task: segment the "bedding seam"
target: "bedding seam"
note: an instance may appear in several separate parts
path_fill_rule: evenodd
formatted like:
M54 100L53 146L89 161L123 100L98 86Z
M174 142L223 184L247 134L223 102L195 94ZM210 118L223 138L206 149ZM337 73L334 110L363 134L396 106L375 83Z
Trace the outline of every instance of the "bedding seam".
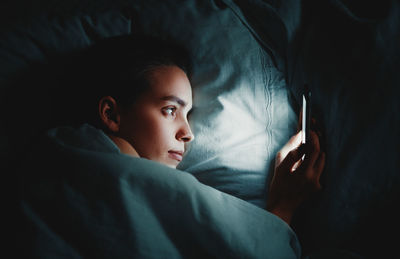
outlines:
M263 49L259 48L260 58L262 70L263 71L262 80L264 85L263 89L264 93L265 103L264 109L265 107L266 115L265 132L268 136L265 144L266 146L265 148L267 153L267 157L269 157L270 152L271 138L271 131L269 130L271 125L271 121L272 117L270 111L271 103L271 99L269 85L269 80L267 79L271 77L267 75L270 75L271 71L268 65L268 69L267 66L267 61Z

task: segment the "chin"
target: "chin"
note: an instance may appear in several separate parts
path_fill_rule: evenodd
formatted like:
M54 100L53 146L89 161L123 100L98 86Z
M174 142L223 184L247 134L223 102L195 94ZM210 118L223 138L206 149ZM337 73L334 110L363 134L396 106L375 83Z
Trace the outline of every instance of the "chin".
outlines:
M179 161L172 159L171 159L167 157L166 159L161 159L163 160L159 162L171 168L176 169L180 162L181 161Z
M176 168L179 163L175 163L170 161L165 161L161 162L161 163L171 168L176 169Z
M166 165L171 168L176 169L177 165L165 164Z

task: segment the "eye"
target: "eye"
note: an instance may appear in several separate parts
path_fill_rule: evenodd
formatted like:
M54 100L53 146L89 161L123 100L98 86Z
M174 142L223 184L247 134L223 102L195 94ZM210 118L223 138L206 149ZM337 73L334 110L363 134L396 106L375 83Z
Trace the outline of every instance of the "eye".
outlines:
M164 107L162 111L164 115L169 116L175 116L177 108L175 107L166 107L165 109Z

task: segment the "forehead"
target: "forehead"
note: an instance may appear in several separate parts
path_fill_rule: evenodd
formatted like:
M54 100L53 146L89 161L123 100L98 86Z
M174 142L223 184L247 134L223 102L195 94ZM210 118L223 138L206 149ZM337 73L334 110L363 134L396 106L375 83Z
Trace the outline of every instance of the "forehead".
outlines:
M176 66L160 66L151 71L149 77L149 81L150 89L149 93L154 97L161 100L165 97L170 96L175 96L182 100L191 106L192 102L192 91L190 83L184 71Z

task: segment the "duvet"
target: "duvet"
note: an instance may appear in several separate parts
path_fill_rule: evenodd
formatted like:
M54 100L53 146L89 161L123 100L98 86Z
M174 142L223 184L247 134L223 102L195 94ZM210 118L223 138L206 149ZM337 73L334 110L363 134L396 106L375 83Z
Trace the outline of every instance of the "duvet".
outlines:
M274 215L254 205L202 184L191 175L183 171L172 169L152 161L141 158L134 158L121 153L116 145L101 131L85 123L79 128L61 127L50 130L39 142L20 170L23 193L19 204L21 215L21 234L18 243L28 255L43 258L58 258L62 257L75 258L87 257L92 258L260 258L299 258L301 252L297 237L286 223Z

